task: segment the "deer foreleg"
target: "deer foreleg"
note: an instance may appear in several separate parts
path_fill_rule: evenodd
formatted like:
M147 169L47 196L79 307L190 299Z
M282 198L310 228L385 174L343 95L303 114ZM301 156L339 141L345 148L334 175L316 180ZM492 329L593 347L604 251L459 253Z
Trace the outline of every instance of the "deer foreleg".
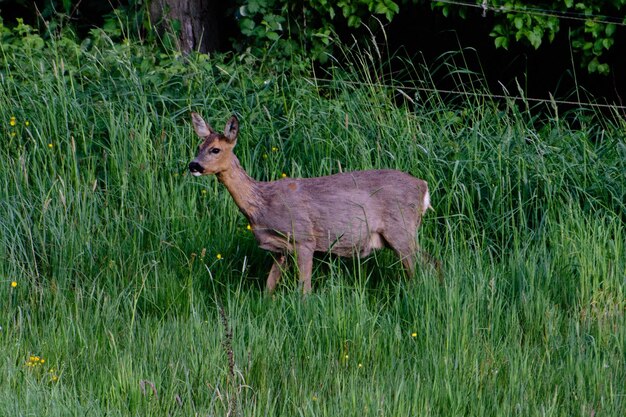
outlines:
M299 283L301 287L304 294L309 294L312 288L311 283L312 268L313 258L313 250L302 246L298 246L296 254L299 272Z
M271 294L275 290L276 286L280 280L282 272L284 268L286 261L286 256L282 254L275 258L266 281L266 288L267 292Z

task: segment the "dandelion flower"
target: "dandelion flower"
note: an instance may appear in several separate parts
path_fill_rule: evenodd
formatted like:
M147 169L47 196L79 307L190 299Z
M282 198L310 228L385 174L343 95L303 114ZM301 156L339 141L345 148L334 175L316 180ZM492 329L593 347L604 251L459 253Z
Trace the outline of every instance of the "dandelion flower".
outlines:
M362 368L363 366L360 362L358 365L358 368Z
M250 224L249 223L246 227L247 230L250 231L252 230L252 228Z
M417 338L417 333L415 332L414 331L411 335L411 337L415 338L416 336Z
M17 122L15 116L11 116L10 120L10 124L11 126L15 126Z
M272 151L275 152L279 151L278 150L278 148L276 147L272 147Z
M17 283L16 281L12 281L11 283L11 287L14 288L16 288L18 284Z
M221 260L222 258L222 256L219 252L216 256L217 260Z
M281 176L282 178L286 178L287 176L287 174L286 173L282 173Z
M52 149L54 145L52 143L48 143L48 148Z
M27 119L24 123L27 128L30 124L28 120Z

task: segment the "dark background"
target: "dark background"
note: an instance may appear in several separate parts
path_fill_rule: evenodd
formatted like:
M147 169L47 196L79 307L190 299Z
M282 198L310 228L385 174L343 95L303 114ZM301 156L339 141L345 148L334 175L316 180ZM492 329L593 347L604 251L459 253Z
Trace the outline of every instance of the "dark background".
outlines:
M517 82L529 98L548 99L550 92L556 99L626 105L626 40L624 27L619 27L613 47L601 58L612 65L610 75L589 74L577 61L573 62L568 36L568 26L571 22L561 20L559 33L551 44L544 40L539 49L512 41L508 50L494 48L494 39L488 35L493 27L492 14L482 18L480 10L470 10L464 20L458 17L444 17L440 12L431 10L429 6L402 7L391 23L384 22L388 55L402 56L419 64L425 62L436 66L445 52L464 50L463 57L471 70L483 74L491 94L504 94L503 84L511 95L518 95ZM121 4L128 4L133 2L90 1L83 3L76 1L69 21L74 24L79 36L85 36L90 29L103 23L105 17ZM48 0L28 1L14 1L0 0L0 13L6 25L12 25L19 16L32 25L38 25L38 15L48 18L54 15L55 9ZM219 2L219 49L224 52L231 50L234 38L241 37L236 19L236 6L232 0ZM451 80L437 79L438 88L453 89L457 86ZM352 31L337 24L339 35L347 40L352 39Z
M484 73L493 94L502 94L503 90L499 83L504 84L512 95L517 95L516 79L530 98L549 99L549 93L562 99L576 99L575 92L577 88L582 100L587 99L585 91L589 91L598 103L605 102L621 105L626 97L626 43L624 37L616 36L615 44L602 59L611 64L611 73L607 75L590 74L576 62L572 62L572 58L568 37L568 21L561 20L561 29L552 43L544 42L539 49L512 42L508 50L495 48L493 38L489 36L493 23L489 15L483 18L479 12L469 12L467 19L447 18L435 13L425 14L422 10L412 9L405 13L400 13L388 27L387 32L391 49L403 48L412 57L418 52L424 55L427 61L434 62L445 52L459 50L459 48L475 48L475 55L468 51L465 55L473 69Z

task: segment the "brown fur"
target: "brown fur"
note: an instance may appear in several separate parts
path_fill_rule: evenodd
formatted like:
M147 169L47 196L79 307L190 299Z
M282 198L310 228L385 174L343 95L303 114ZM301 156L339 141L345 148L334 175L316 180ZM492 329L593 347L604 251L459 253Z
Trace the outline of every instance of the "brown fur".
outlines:
M420 225L422 216L431 205L427 183L408 174L394 170L380 170L358 171L314 178L285 179L268 182L257 182L246 174L233 152L238 131L238 120L233 116L228 122L223 134L214 132L197 113L192 113L195 132L204 139L195 158L190 164L190 169L194 175L214 174L225 185L243 214L247 217L260 247L278 254L268 276L266 287L271 292L275 287L285 266L288 252L296 255L302 288L305 293L311 292L312 257L314 252L330 252L341 256L366 255L379 248L390 247L398 254L408 274L412 275L414 271L415 255L418 251L416 240L416 230Z

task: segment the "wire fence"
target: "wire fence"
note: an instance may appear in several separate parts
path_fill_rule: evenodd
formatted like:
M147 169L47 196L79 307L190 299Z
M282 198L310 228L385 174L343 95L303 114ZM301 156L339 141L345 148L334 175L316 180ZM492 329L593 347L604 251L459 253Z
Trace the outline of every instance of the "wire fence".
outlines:
M610 24L618 26L626 26L626 16L616 17L617 16L598 15L587 13L582 13L570 11L559 11L555 10L524 6L512 5L491 5L485 0L481 4L454 0L432 0L433 3L440 3L463 7L481 9L483 12L483 17L485 17L487 11L491 11L499 13L515 13L539 16L548 17L553 17L565 20L583 21L587 21L591 20L597 23Z
M438 94L446 94L470 97L476 97L500 100L510 100L528 103L547 104L554 108L558 105L576 106L582 108L591 108L609 110L617 110L622 111L626 116L626 106L623 105L587 102L571 100L554 99L551 94L549 99L545 99L503 94L496 94L481 92L443 89L413 86L401 86L378 83L370 83L341 80L342 83L359 87L364 86L380 88L385 88L396 91L415 104L415 99L409 96L405 91L414 91ZM336 83L336 80L325 78L309 78L309 82L314 83Z
M377 83L369 84L350 81L341 81L348 84L363 86L365 85L392 89L397 91L411 101L415 101L404 91L417 91L438 94L445 94L470 97L479 97L489 99L521 101L527 103L547 104L554 108L558 105L562 105L609 110L620 110L626 116L626 106L618 104L596 103L587 101L555 99L551 93L549 99L537 98L504 94L495 94L483 92L467 91L411 86L396 86ZM432 0L433 3L446 4L463 7L482 9L484 18L488 11L499 13L515 13L548 17L553 17L564 20L585 21L591 20L596 23L611 24L622 27L626 26L626 16L620 17L570 11L561 11L549 9L517 5L492 5L486 0L481 3L452 0ZM334 80L320 78L311 78L310 82L319 82L330 83Z

